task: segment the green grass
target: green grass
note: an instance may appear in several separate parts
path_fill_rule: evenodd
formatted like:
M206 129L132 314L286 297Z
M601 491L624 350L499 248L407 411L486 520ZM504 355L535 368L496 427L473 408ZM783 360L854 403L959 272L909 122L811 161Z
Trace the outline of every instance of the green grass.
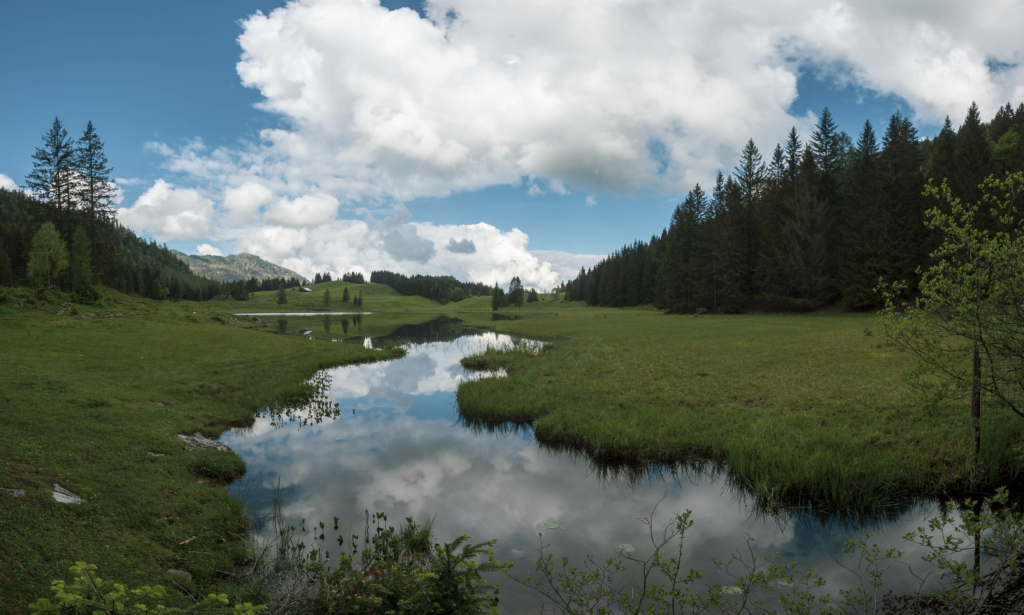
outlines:
M300 398L310 392L301 384L319 368L340 363L379 360L386 355L357 346L257 333L248 320L236 325L230 315L237 302L180 303L156 302L108 294L103 305L77 306L77 313L58 314L61 304L31 301L28 291L16 291L0 306L0 487L25 489L28 496L18 499L0 491L0 613L24 613L32 600L49 595L50 580L68 578L68 566L78 559L98 564L106 577L135 586L143 584L183 585L185 590L204 592L222 586L241 554L246 514L220 485L244 472L244 463L231 452L187 451L176 435L199 431L213 438L229 427L249 424L258 409L281 400ZM78 506L57 504L50 495L54 482L88 499ZM171 568L190 571L191 583L166 574Z
M706 458L727 463L732 478L773 503L809 499L835 506L893 501L911 494L940 494L991 485L1021 470L1021 458L1012 449L1020 441L1024 422L989 411L983 425L983 461L975 467L966 401L930 403L903 379L911 360L881 342L871 315L834 313L798 315L668 316L649 310L616 310L548 302L501 310L525 318L499 321L467 316L475 325L552 342L538 357L515 351L469 359L489 368L505 367L509 378L477 380L460 385L458 399L462 414L471 421L536 421L535 434L542 443L584 449L597 458L612 461L680 461Z

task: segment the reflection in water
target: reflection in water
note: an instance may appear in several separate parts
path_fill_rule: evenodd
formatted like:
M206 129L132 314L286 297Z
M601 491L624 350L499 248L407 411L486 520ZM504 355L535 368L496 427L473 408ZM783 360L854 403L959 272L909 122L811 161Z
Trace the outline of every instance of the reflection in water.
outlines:
M847 578L831 557L840 554L843 541L869 528L880 545L901 546L911 558L921 553L899 539L935 513L935 505L923 502L898 508L827 515L812 509L764 509L738 489L725 467L708 461L670 465L599 463L572 451L537 445L529 425L491 426L459 420L453 394L460 381L476 376L460 366L461 357L518 342L508 336L462 328L454 319L442 318L420 325L386 326L369 314L361 324L366 336L353 339L372 349L399 342L409 351L406 357L393 361L325 370L314 384L317 393L308 405L259 416L251 428L225 433L224 440L248 462L248 473L243 481L250 504L268 509L276 483L280 480L284 519L296 525L302 518L314 522L338 517L359 524L365 510L386 512L394 518L434 516L438 539L450 539L465 532L475 540L498 539L497 559L514 562L520 577L532 570L538 545L537 522L555 522L561 527L543 534L552 553L578 559L589 553L603 560L620 544L646 545L644 526L638 522L662 500L655 523L663 525L675 511L693 510L694 527L687 531L686 566L710 571L709 559L727 557L752 538L756 553L776 553L825 575L834 596ZM535 609L536 597L515 584L504 582L501 591L503 613ZM285 327L290 334L306 328L326 329L320 317L302 320L290 316Z

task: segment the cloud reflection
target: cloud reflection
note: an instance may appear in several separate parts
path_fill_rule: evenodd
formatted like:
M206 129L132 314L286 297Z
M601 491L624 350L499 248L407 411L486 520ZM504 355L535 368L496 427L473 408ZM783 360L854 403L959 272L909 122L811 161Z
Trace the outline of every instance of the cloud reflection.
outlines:
M461 367L458 359L493 346L509 346L516 341L506 336L483 332L450 340L407 344L408 356L396 361L330 369L329 397L341 407L336 421L274 429L270 418L260 417L250 430L227 433L223 439L248 462L248 494L253 503L267 505L278 480L283 490L285 519L294 524L303 518L314 523L337 516L359 526L364 510L386 512L392 519L434 517L438 538L449 540L464 532L475 540L498 539L497 558L515 561L523 576L532 566L539 540L533 524L552 520L564 528L544 533L553 553L578 558L591 552L601 558L612 555L616 544L630 543L642 554L651 544L638 520L651 514L657 504L656 524L666 525L676 511L693 510L694 527L686 533L688 566L709 571L711 557L724 557L745 545L749 535L758 554L777 552L830 578L831 594L850 581L831 559L840 553L843 540L859 534L862 528L843 524L830 526L811 519L790 525L756 514L754 506L731 489L721 473L710 472L676 476L658 472L639 482L602 475L582 456L539 448L528 430L497 433L467 427L458 421L453 394L459 382L474 376ZM899 538L936 513L933 505L915 507L897 520L871 529L880 544L907 547ZM504 582L502 589L503 607L515 610L536 604L523 589ZM907 548L909 561L922 554Z

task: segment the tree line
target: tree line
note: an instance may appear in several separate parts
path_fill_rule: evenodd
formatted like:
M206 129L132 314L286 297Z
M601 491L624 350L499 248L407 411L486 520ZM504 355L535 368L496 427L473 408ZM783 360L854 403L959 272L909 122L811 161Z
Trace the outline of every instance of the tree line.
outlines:
M460 301L469 297L477 296L490 295L490 289L487 285L480 283L462 282L451 276L438 276L420 275L408 276L398 273L383 270L371 272L370 283L389 285L402 295L411 296L421 296L443 304Z
M223 295L239 294L238 285L209 279L193 274L189 267L163 245L144 240L117 222L113 208L116 192L102 142L90 121L78 140L71 139L59 119L55 118L51 127L43 136L43 144L33 155L33 170L26 178L26 187L31 193L0 189L0 285L37 284L76 293L83 301L95 298L94 284L102 284L125 293L156 299L208 300ZM244 289L252 285L251 280L243 284Z
M719 172L709 192L697 184L673 212L669 227L648 240L628 244L561 287L567 299L605 307L650 304L672 312L739 312L751 309L814 309L840 300L852 309L881 308L880 284L908 280L907 293L916 293L919 267L924 266L940 239L925 223L925 212L933 203L924 194L927 183L947 184L955 196L969 202L980 202L983 179L1024 170L1024 102L1015 109L1007 103L988 124L982 122L977 105L973 103L956 131L948 117L936 138L920 139L910 119L897 112L891 117L880 139L870 121L866 121L855 142L837 127L826 107L806 145L794 127L783 145L778 143L766 163L752 139L744 147L732 175ZM998 223L983 216L978 223L990 229Z

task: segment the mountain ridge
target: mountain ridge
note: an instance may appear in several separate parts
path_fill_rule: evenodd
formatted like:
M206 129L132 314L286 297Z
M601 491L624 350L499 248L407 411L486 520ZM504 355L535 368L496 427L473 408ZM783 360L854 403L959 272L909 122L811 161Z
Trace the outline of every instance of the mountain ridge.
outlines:
M309 282L305 277L291 270L269 262L253 254L243 253L224 256L204 255L189 255L176 250L170 251L190 266L191 271L197 275L224 282L231 282L239 280L247 280L254 277L260 280L271 278L296 278L305 283Z

